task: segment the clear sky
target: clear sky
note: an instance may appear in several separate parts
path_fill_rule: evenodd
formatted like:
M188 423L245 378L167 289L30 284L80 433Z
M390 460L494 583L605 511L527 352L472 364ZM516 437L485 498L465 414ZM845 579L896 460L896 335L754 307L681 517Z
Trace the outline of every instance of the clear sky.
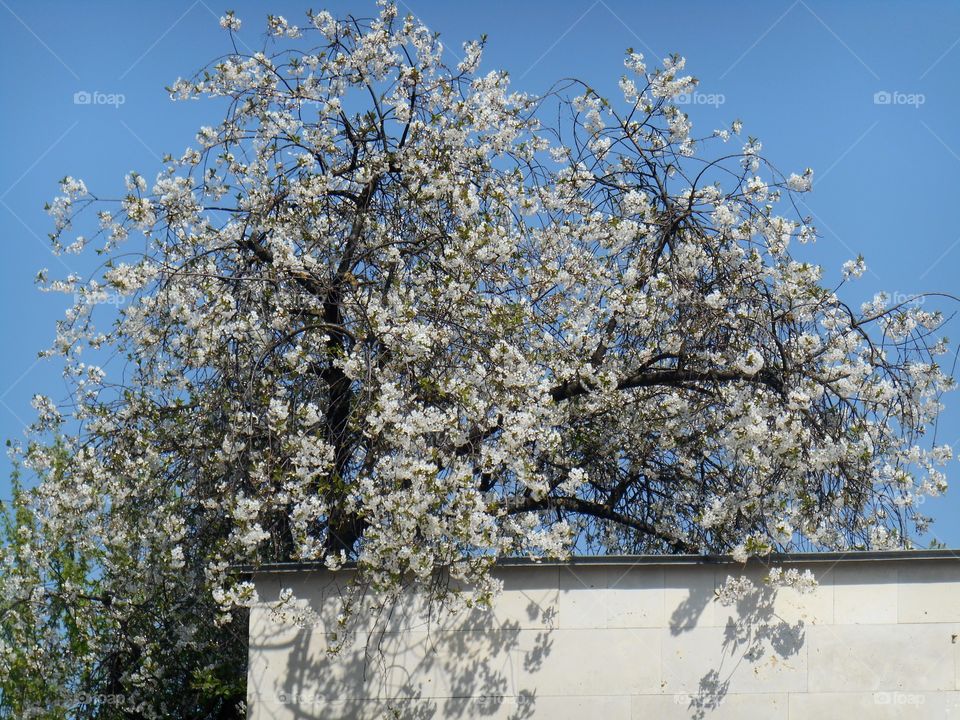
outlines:
M837 280L842 262L864 253L869 270L843 297L856 304L882 290L901 298L926 290L960 294L960 227L954 225L960 172L960 3L908 0L707 2L696 0L680 3L621 0L518 0L463 3L446 0L402 0L400 12L413 12L442 35L454 63L463 41L485 34L490 37L484 67L510 70L516 89L537 93L561 77L578 76L614 98L625 48L632 47L653 59L674 52L688 57L688 70L701 80L697 102L688 106L695 129L704 135L740 117L745 133L761 138L765 155L784 171L816 170L814 193L803 197L823 236L803 257L825 266L828 283ZM48 346L68 298L38 293L32 279L42 267L52 275L90 272L87 260L53 257L45 239L53 224L42 209L65 174L83 178L92 190L114 196L121 191L124 173L134 169L152 179L165 152L182 153L200 125L217 123L223 107L211 102L172 103L163 88L231 49L228 38L218 25L219 15L232 8L242 20L241 41L259 49L267 12L284 15L291 23L305 24L306 3L199 0L53 2L48 0L0 0L0 137L4 146L0 166L0 234L3 250L0 322L0 438L19 439L32 416L30 397L39 391L60 400L66 391L55 363L36 360L37 351ZM960 547L960 467L955 460L947 470L955 489L924 507L938 519L933 535L953 547ZM960 392L948 396L937 439L960 448ZM373 3L333 1L313 8L370 15ZM0 498L9 495L6 461L0 462ZM927 301L927 306L956 312L960 305ZM945 332L960 341L959 317Z

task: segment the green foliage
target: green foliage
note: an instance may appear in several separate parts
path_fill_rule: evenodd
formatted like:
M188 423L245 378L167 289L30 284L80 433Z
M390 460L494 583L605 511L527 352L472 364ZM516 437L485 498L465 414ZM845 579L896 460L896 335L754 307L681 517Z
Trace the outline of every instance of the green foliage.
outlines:
M241 614L220 627L213 622L216 609L209 598L191 599L164 580L130 583L130 597L117 597L115 578L130 562L116 549L76 542L44 528L37 509L43 498L36 488L25 488L18 467L11 478L12 502L0 504L0 678L0 720L84 718L110 720L141 716L132 712L136 695L121 672L142 659L143 648L150 646L164 675L151 705L164 708L166 718L242 718L245 692L245 662L246 618ZM71 457L58 440L50 475L62 474Z

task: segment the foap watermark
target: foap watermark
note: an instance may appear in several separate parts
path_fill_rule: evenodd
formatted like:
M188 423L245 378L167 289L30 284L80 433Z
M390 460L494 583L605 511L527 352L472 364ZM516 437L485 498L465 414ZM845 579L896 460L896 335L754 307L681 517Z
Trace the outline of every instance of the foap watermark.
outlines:
M694 708L717 708L726 703L726 696L720 693L700 693L698 694L674 694L672 698L673 704Z
M916 109L925 104L926 100L924 93L911 93L896 91L881 90L874 93L873 98L874 105L901 105L912 106Z
M894 291L887 294L890 307L920 307L926 302L926 296L922 294L907 293L900 291Z
M725 103L725 95L721 93L706 93L695 91L695 92L679 95L674 98L674 103L678 105L705 105L717 108Z
M84 693L80 693L71 697L71 703L72 707L113 705L116 706L127 704L127 697L122 694Z
M101 105L112 106L117 109L126 102L125 95L121 93L109 93L96 90L94 91L81 90L73 93L73 101L75 105Z
M926 698L924 694L914 694L899 692L875 692L873 696L875 705L880 705L909 706L915 706L924 705Z
M303 707L308 706L321 705L330 702L330 699L318 692L281 692L276 695L277 702L284 705L295 705Z
M75 306L109 305L119 307L126 304L129 300L129 296L118 293L106 292L78 292L73 295Z

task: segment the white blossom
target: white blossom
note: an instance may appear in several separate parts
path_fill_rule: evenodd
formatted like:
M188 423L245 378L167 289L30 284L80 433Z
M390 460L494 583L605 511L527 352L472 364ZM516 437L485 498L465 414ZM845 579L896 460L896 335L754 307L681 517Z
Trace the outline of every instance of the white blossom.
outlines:
M220 18L219 23L221 27L230 31L235 32L239 30L241 25L241 20L235 16L234 11L228 11L225 15Z

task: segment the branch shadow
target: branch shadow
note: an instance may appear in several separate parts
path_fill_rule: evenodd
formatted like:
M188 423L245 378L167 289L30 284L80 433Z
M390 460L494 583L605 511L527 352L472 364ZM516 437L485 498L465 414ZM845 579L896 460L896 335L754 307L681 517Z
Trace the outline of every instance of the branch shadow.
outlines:
M401 720L503 716L516 720L533 717L536 701L536 688L518 686L521 678L540 671L553 646L552 608L542 608L531 600L524 610L528 622L497 619L491 611L479 607L455 613L438 607L413 591L405 592L366 617L375 619L354 626L338 636L330 630L338 627L337 617L348 600L341 583L320 581L315 577L298 585L298 599L303 616L296 618L263 617L251 624L251 652L283 663L283 667L269 667L251 681L247 707L255 705L258 717L295 720L381 718ZM279 595L279 586L274 593L266 587L260 596Z
M753 667L768 657L785 660L797 655L803 647L806 637L805 623L801 618L794 623L787 622L776 614L775 605L778 589L761 583L734 602L723 629L722 656L718 667L710 669L701 677L696 694L691 695L688 708L694 720L702 720L722 706L729 692L733 675L744 660ZM676 619L678 628L690 628L689 619L693 614L689 607L679 607L671 619L671 632ZM700 605L702 597L689 605L699 607L698 618L705 605ZM722 604L716 596L709 601Z

